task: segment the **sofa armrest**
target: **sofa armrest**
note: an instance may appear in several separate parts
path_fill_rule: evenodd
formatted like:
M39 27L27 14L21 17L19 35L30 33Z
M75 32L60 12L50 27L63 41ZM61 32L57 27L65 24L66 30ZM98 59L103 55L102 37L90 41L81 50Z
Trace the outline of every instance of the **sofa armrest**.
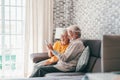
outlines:
M36 63L49 58L48 55L48 53L46 52L44 53L32 53L30 56L33 62Z

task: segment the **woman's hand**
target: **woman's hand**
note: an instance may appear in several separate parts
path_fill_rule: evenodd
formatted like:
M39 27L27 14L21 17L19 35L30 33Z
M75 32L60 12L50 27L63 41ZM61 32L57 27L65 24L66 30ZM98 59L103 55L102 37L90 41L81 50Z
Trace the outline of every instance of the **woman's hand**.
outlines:
M50 44L47 45L48 50L53 51L53 46Z
M54 56L50 50L48 52L48 56L50 57Z
M46 61L44 64L45 66L50 65L53 63L49 61Z

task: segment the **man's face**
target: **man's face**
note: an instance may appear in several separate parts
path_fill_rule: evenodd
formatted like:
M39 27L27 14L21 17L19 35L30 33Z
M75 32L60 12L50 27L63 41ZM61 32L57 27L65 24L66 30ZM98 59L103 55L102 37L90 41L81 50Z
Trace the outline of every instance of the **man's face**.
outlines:
M73 32L70 30L67 31L69 39L72 40L73 38Z

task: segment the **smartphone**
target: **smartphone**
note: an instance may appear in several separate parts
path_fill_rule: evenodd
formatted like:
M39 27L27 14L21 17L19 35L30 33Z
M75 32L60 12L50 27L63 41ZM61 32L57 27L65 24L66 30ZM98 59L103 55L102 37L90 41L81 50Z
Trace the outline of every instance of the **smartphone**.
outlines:
M46 40L45 39L45 44L48 45L48 41Z

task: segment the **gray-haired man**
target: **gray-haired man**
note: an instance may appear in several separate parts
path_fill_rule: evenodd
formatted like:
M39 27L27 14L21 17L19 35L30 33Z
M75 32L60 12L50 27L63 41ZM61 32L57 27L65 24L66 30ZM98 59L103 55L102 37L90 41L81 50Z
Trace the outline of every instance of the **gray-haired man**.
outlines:
M60 54L54 50L53 49L51 45L48 45L48 49L52 51L54 55L58 57L59 60L56 65L45 66L41 66L29 77L43 77L45 74L55 72L68 72L75 71L78 60L85 47L84 47L83 43L80 38L81 36L81 32L80 28L76 25L71 25L73 26L69 26L67 29L68 35L69 35L70 43L64 54Z

